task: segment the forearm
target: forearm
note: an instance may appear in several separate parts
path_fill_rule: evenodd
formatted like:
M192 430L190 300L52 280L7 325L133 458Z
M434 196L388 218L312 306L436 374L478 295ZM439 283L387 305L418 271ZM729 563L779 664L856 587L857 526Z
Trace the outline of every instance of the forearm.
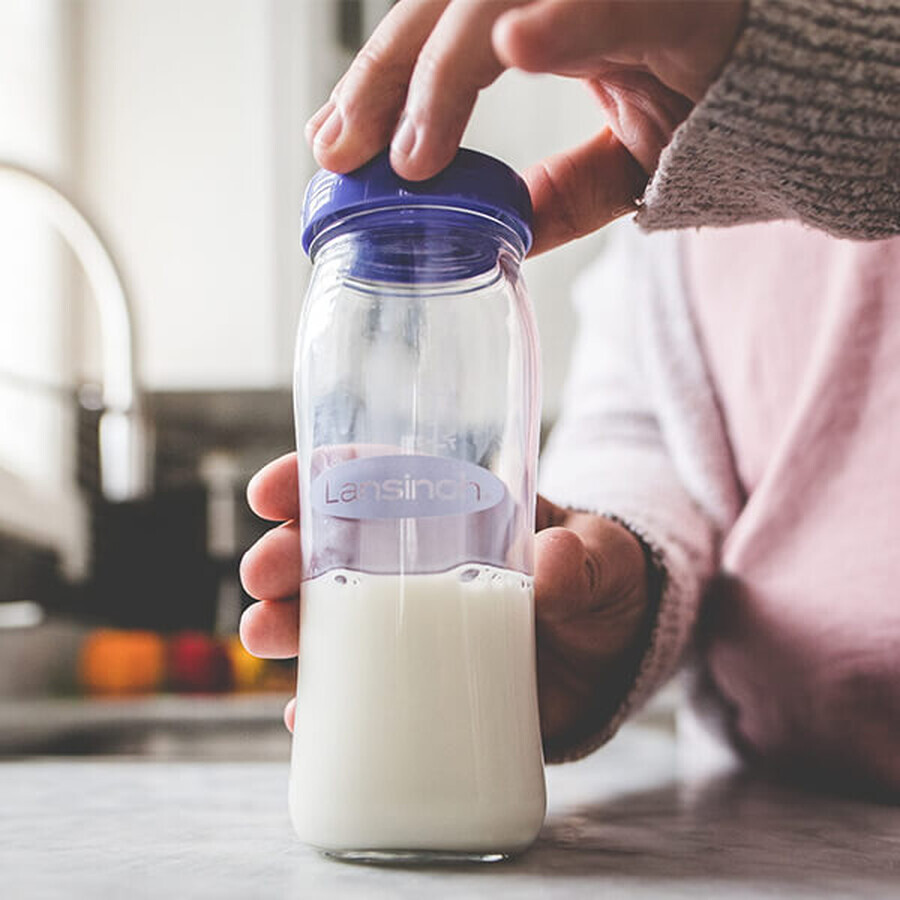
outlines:
M647 229L718 226L777 219L796 219L839 236L874 240L900 233L900 6L891 0L749 0L745 29L726 67L662 154L657 170L646 191L637 221Z

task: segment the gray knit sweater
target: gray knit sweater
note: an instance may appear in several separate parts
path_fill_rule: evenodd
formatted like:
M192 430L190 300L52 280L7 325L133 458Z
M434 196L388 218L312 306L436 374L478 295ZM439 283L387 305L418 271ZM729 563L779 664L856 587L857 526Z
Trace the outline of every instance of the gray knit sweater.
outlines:
M725 69L664 151L637 218L645 228L654 230L692 226L718 226L777 219L797 219L838 236L868 239L884 238L900 232L900 3L895 0L749 0L744 30Z

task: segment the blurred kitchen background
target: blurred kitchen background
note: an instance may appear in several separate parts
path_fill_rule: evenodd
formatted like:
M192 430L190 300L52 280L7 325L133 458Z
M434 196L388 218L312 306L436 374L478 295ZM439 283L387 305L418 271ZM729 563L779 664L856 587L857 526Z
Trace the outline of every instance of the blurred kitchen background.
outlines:
M260 755L262 734L282 758L286 741L278 712L292 685L292 663L253 661L234 638L244 598L235 574L241 553L265 528L243 503L246 481L261 464L293 446L290 388L294 333L309 268L297 240L303 189L315 166L302 137L304 121L319 107L365 37L390 5L389 0L0 0L0 752L126 752L207 753L229 734L228 753ZM578 84L508 72L481 100L464 142L521 167L586 137L599 127L599 112ZM543 343L546 426L557 412L573 325L568 296L572 280L599 250L596 236L525 264Z

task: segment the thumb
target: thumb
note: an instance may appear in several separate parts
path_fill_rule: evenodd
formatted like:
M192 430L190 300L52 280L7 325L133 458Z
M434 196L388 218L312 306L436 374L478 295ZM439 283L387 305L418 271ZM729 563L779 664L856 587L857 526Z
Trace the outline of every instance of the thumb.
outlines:
M598 562L589 553L581 536L568 527L555 526L541 531L535 537L536 560L535 569L535 598L537 618L546 623L564 623L588 611L597 600L597 583L600 576Z
M611 621L619 617L618 613L628 610L646 595L646 560L641 545L631 533L616 522L601 516L582 512L567 511L562 518L551 519L553 526L537 532L535 584L536 614L544 623L563 625L588 613L607 613Z
M648 175L607 127L581 146L551 156L526 170L523 176L530 191L534 212L534 243L530 254L535 255L593 232L614 219L635 210L637 197L641 197Z

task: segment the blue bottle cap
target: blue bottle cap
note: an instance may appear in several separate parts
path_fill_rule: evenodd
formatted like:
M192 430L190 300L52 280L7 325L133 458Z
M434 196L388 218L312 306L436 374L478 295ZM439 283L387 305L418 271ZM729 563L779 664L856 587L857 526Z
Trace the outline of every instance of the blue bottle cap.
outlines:
M526 254L532 243L532 207L527 187L519 175L503 162L483 153L461 148L450 165L431 179L417 182L407 181L397 176L390 166L386 150L360 168L348 174L338 174L320 169L308 184L303 208L302 245L307 254L319 238L331 232L335 235L344 231L341 225L359 214L393 208L429 207L436 210L456 210L481 214L511 230L521 242Z

